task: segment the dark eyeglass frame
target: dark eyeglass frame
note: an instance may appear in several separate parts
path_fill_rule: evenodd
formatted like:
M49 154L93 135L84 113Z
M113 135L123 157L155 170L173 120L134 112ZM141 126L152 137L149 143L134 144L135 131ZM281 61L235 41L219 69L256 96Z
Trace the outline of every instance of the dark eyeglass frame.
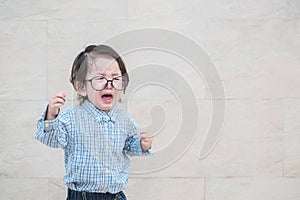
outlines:
M93 89L97 91L101 91L105 89L106 88L107 88L109 82L110 82L112 87L117 90L120 91L122 91L126 89L127 85L128 82L126 77L121 75L116 77L115 77L112 79L107 79L106 77L102 76L96 76L90 79L84 81L89 82L90 82ZM104 85L103 89L99 90L100 89L95 89L95 88L92 81L95 79L105 79L106 81L105 85ZM113 83L114 80L119 80L117 79L122 78L123 89L119 89L115 88L115 87Z

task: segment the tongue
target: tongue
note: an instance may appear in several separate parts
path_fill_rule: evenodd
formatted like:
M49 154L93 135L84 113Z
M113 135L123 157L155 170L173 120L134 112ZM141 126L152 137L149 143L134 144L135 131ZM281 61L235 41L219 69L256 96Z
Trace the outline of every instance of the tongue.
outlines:
M109 104L112 102L112 95L103 95L102 98L103 102Z

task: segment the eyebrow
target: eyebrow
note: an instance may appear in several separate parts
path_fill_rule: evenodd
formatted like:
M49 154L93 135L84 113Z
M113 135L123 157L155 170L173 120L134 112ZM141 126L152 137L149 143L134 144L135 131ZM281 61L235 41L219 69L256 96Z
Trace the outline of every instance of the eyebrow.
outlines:
M117 73L113 73L109 75L113 76L123 76L121 74ZM97 73L96 75L105 76L109 74L103 73Z

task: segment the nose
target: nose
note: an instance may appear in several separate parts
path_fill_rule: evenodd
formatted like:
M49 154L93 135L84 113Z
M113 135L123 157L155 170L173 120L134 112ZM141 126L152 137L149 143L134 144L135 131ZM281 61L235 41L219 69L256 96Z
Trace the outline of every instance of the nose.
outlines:
M113 82L112 80L107 80L107 83L105 88L112 89L113 88L113 84L112 86Z

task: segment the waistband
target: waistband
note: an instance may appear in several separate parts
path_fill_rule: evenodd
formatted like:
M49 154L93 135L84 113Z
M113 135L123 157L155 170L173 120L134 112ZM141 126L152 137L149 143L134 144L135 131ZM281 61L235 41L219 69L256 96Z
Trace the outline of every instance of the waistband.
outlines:
M68 188L68 195L67 200L99 200L97 199L106 200L114 200L118 199L123 200L121 199L126 199L126 197L124 193L122 191L115 194L109 193L108 192L104 193L97 193L82 191L78 191L72 190Z

